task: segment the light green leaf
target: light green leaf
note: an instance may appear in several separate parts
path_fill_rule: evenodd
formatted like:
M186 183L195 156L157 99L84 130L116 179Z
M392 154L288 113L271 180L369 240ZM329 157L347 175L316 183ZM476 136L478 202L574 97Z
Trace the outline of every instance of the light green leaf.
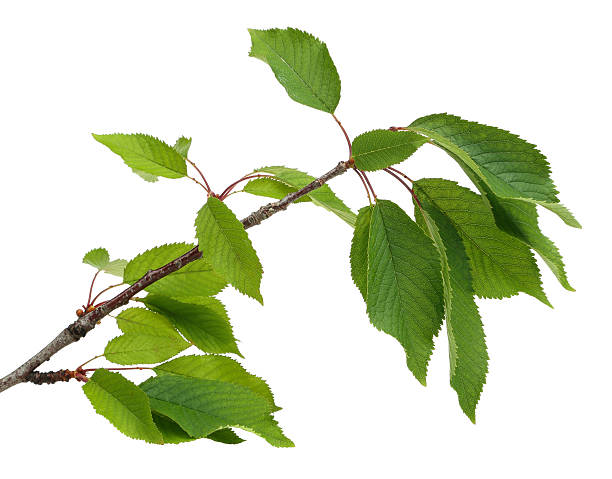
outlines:
M436 179L423 179L414 183L415 192L418 197L428 201L445 215L460 235L469 258L473 280L474 291L479 297L494 298L508 297L522 291L540 300L545 304L550 305L541 286L539 269L528 246L498 228L489 207L479 195L448 180Z
M281 199L291 193L298 191L298 188L293 187L286 184L275 178L257 178L248 182L243 189L243 191L254 195L277 199ZM294 203L306 202L310 202L311 200L309 196L305 195L296 200Z
M174 146L173 145L174 150L178 152L183 158L187 158L188 157L188 153L192 142L192 138L180 137L176 142Z
M173 420L192 437L204 437L222 428L235 427L258 434L276 447L290 447L294 444L285 437L271 415L271 409L268 402L245 387L225 382L165 374L150 379L139 385L149 397L153 411Z
M433 347L433 338L438 332L443 320L444 312L440 257L432 241L399 206L388 200L378 200L372 212L368 248L367 298L367 311L374 326L396 338L406 351L408 367L423 385L426 381L427 366Z
M478 310L473 298L472 280L469 265L469 261L459 234L446 216L425 199L421 198L421 204L424 210L419 209L415 201L415 216L419 225L428 232L440 254L442 266L445 312L449 345L450 373L451 386L456 390L460 405L471 421L475 423L475 411L485 382L488 369L488 356L483 327Z
M88 264L99 270L105 269L108 265L110 261L109 253L106 249L102 248L97 248L92 250L85 254L83 258L83 263Z
M146 181L149 182L153 183L158 181L158 176L148 173L144 171L132 168L132 171Z
M351 226L355 227L356 216L335 194L327 184L324 185L314 190L307 195L315 205L320 206L335 214ZM256 170L258 172L274 174L278 179L286 184L295 188L300 189L308 185L317 179L298 170L281 166L274 166L260 168Z
M257 58L268 64L279 81L292 99L299 103L330 113L334 112L339 102L341 85L339 76L325 44L310 34L291 28L283 29L259 30L249 29L252 45L249 56Z
M421 146L428 140L421 135L415 133L384 130L379 129L367 132L360 135L355 138L352 144L352 155L355 161L355 165L358 169L368 171L380 170L401 162L410 156Z
M145 304L153 310L162 314L171 321L178 330L191 342L202 351L213 353L232 353L240 355L226 311L222 303L218 299L201 297L197 298L199 304L183 302L160 295L150 294L144 300Z
M539 204L558 214L569 226L580 227L580 225L567 209L559 203L556 189L550 177L550 167L544 155L532 144L505 130L464 120L456 116L445 114L435 114L418 119L409 126L410 131L420 133L431 139L433 143L445 150L465 169L467 167L483 180L495 195L501 198L518 199L531 203Z
M217 380L240 385L246 387L269 402L272 412L280 409L274 402L273 394L266 382L262 379L249 373L237 362L230 358L224 356L206 355L192 355L179 357L155 367L154 370L157 374L171 374L203 379Z
M163 440L162 435L153 422L149 401L145 393L134 384L119 374L99 368L82 388L85 394L95 409L97 413L103 416L124 434L132 438L144 440L148 442L162 444Z
M156 293L178 298L185 296L208 296L215 295L223 289L227 283L205 260L199 259L148 286L145 290L152 293ZM152 248L137 256L127 264L124 274L124 283L133 284L149 271L163 266L191 250L195 245L184 243L174 243Z
M195 222L196 234L203 257L239 291L263 303L260 291L260 287L263 271L261 264L243 225L229 208L217 198L209 197L207 202L199 211Z
M176 333L169 336L163 336L159 330L152 330L152 333L160 333L158 334L127 333L112 339L107 345L104 352L105 358L114 363L123 365L140 364L152 364L167 360L191 346Z
M103 270L103 271L107 273L119 277L123 279L124 271L128 263L127 260L119 259L115 259L117 260L110 261Z
M367 301L368 260L368 247L370 232L370 226L373 208L369 205L360 210L357 219L353 236L350 253L351 274L354 282L363 297L364 301Z
M126 164L147 181L153 181L154 177L160 176L168 178L180 178L186 176L186 166L184 158L173 148L157 138L142 134L110 134L102 135L92 134L95 139L106 146L112 151L122 157Z
M125 333L133 333L153 335L180 337L170 320L169 320L161 314L142 308L134 307L121 311L117 316L117 325L120 330Z
M503 231L521 240L539 254L565 289L575 291L569 283L561 254L555 244L541 232L538 223L538 213L535 205L519 200L500 198L493 194L488 186L470 170L466 168L466 173L470 177L490 206L492 210L497 226Z

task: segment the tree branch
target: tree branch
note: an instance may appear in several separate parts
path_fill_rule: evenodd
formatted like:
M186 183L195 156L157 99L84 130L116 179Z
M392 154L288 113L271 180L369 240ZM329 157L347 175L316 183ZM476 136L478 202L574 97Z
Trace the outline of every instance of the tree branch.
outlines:
M182 268L188 264L202 257L202 255L197 246L191 250L160 268L148 271L141 279L117 295L94 310L79 318L59 333L57 337L53 340L39 352L14 371L0 380L0 392L22 382L32 382L37 384L71 380L70 374L64 370L58 372L40 373L33 371L62 349L79 340L94 328L101 319L116 309L127 304L131 298L144 289L162 278ZM265 205L242 220L245 229L255 226L280 211L286 210L289 205L301 197L324 185L327 181L346 172L354 164L352 159L345 162L341 162L334 168L298 191L289 194L282 199Z

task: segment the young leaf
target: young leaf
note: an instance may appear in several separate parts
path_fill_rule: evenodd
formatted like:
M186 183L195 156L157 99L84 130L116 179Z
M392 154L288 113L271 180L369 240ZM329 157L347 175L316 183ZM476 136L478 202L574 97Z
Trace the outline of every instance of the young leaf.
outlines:
M335 194L327 184L323 185L307 195L315 205L320 206L335 214L351 226L355 227L356 216ZM306 186L317 179L298 170L281 166L273 166L260 168L255 171L260 172L274 174L279 180L292 187L300 189Z
M217 294L226 286L227 281L214 271L211 265L203 259L199 259L150 285L145 290L149 292L177 298L189 296L209 296ZM184 243L175 243L152 248L137 256L127 264L124 274L124 283L133 284L149 271L159 268L192 249L195 245Z
M421 146L427 142L427 138L415 133L384 130L374 130L362 134L355 138L352 144L352 155L355 161L356 167L361 170L370 171L380 170L401 162L410 156Z
M179 357L155 367L154 370L158 375L167 374L171 374L202 379L218 380L240 385L248 388L254 393L267 400L271 407L272 412L276 411L280 409L274 402L273 394L266 382L262 379L249 373L237 362L225 356L207 355L192 355Z
M104 355L106 359L114 363L123 365L140 364L154 364L171 358L191 346L175 332L171 335L166 336L155 330L151 332L160 334L127 333L110 340L104 351Z
M575 291L569 283L561 254L555 244L541 232L538 223L538 216L536 205L519 200L500 198L493 194L488 186L466 167L465 171L472 180L488 203L492 210L497 226L503 231L521 240L539 254L565 289Z
M119 259L115 259L117 260L110 261L103 270L103 271L107 273L119 277L123 279L124 271L128 263L127 260Z
M368 247L367 302L367 311L374 326L393 336L399 341L406 351L408 367L423 385L426 381L427 365L434 346L433 339L441 326L444 314L440 256L432 241L399 206L388 200L378 200L372 211Z
M353 236L350 253L351 274L354 282L361 294L364 300L367 301L368 255L368 248L370 232L370 226L373 208L369 205L360 210L357 219Z
M106 249L102 248L97 248L92 250L85 254L83 258L83 263L88 264L99 270L102 270L107 267L110 261L109 253Z
M214 353L232 353L240 355L227 314L223 305L220 301L214 298L207 298L203 297L195 298L200 304L185 302L150 293L144 300L145 304L150 308L162 314L169 319L180 332L191 342L202 351Z
M203 257L239 291L263 303L260 291L260 285L263 272L261 264L249 238L241 222L227 206L217 198L209 197L207 202L199 211L195 222L196 234Z
M500 230L496 224L490 209L480 196L454 182L441 179L422 179L413 184L418 197L428 201L445 215L458 232L462 239L469 258L473 280L474 291L479 297L494 298L508 297L522 291L540 300L545 304L550 305L541 286L539 270L530 249L522 242Z
M294 444L284 435L270 414L271 410L268 402L245 387L225 382L172 375L168 374L152 378L139 385L149 397L153 411L170 418L192 437L204 437L222 428L235 427L259 434L271 444L278 447L290 447Z
M124 434L132 438L145 440L152 443L163 444L162 435L153 422L149 401L145 393L134 384L119 374L99 368L82 388L85 394L95 409L97 413L103 416Z
M550 167L544 155L532 144L505 130L464 120L456 116L445 114L435 114L418 119L410 125L410 130L427 136L438 146L447 151L462 167L471 169L476 175L484 181L494 194L502 198L517 199L544 206L559 215L567 225L580 228L580 225L567 208L559 204L556 189L550 177Z
M176 142L174 146L173 147L175 151L179 153L181 157L186 158L188 157L188 153L191 145L192 140L193 139L184 137L180 137Z
M277 199L281 199L291 193L298 191L298 188L290 186L277 179L263 177L265 178L256 178L248 182L243 189L243 191L254 195ZM306 195L298 199L293 203L307 202L311 202L310 196Z
M424 210L419 209L415 201L415 214L418 224L429 234L440 254L442 266L445 312L449 345L450 373L451 386L456 390L460 405L471 421L475 423L475 410L485 382L488 369L488 357L483 327L478 310L473 298L472 280L469 265L469 261L460 237L453 225L444 215L426 200L421 198L421 204Z
M293 28L261 30L249 29L252 45L249 56L257 58L268 64L279 81L292 99L299 103L330 113L334 112L340 100L340 79L325 44L310 34Z
M158 176L169 178L180 178L186 176L186 166L184 158L173 148L157 138L142 134L112 134L102 135L92 134L95 139L106 146L112 151L122 157L125 163L146 180L149 181Z

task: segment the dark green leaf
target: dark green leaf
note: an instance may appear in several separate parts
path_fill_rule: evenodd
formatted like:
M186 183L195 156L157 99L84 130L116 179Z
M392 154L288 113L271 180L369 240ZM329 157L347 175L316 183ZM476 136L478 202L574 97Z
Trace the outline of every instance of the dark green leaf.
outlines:
M353 280L360 292L364 300L367 301L368 255L368 248L370 232L370 226L373 208L370 206L366 206L359 211L356 223L350 251L351 274Z
M340 79L325 44L310 34L292 28L261 30L249 29L252 45L249 55L263 61L269 65L277 78L292 99L299 103L330 113L334 112L340 99Z
M355 161L356 167L361 170L370 171L380 170L401 162L410 156L421 146L428 141L426 137L415 133L384 130L374 130L362 134L355 138L352 144L352 155Z

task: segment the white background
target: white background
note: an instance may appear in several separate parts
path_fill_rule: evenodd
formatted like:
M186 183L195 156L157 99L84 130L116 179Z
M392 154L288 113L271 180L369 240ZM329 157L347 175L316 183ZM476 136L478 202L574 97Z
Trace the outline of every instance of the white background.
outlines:
M74 318L74 310L84 301L93 270L79 262L87 249L103 245L116 257L129 258L147 248L167 242L193 240L193 216L205 199L200 189L188 180L164 180L150 185L131 173L119 158L91 138L90 132L148 132L172 143L178 135L194 136L191 153L217 191L256 166L282 164L319 175L346 157L346 142L330 116L290 101L265 64L247 56L250 44L247 28L296 26L314 33L327 43L342 80L342 98L337 113L352 137L368 129L407 124L419 116L445 111L511 130L536 143L549 158L561 200L575 212L585 229L572 230L548 212L542 212L541 225L561 249L575 293L565 292L546 268L541 273L554 310L525 295L502 301L479 301L491 355L490 372L474 426L461 412L449 383L445 330L439 335L426 389L409 374L399 344L370 326L360 297L349 276L348 257L351 229L331 214L309 205L296 205L249 232L264 266L264 308L233 291L223 292L248 369L268 380L282 408L277 417L296 449L275 449L254 435L237 447L203 441L177 446L158 447L125 438L92 409L76 382L48 386L20 385L0 395L2 476L45 474L57 477L126 477L133 474L152 477L590 477L610 477L610 275L609 242L610 128L609 19L604 2L326 2L3 2L0 11L0 91L2 251L0 347L0 374L7 373L33 354ZM61 352L41 369L72 368L97 353L117 331L110 317L84 340ZM459 168L440 152L426 146L401 167L413 177L447 177L468 185ZM356 175L345 174L330 185L355 210L367 201ZM380 174L371 175L378 194L410 206L406 191ZM228 202L241 218L264 201L260 199L236 194Z

